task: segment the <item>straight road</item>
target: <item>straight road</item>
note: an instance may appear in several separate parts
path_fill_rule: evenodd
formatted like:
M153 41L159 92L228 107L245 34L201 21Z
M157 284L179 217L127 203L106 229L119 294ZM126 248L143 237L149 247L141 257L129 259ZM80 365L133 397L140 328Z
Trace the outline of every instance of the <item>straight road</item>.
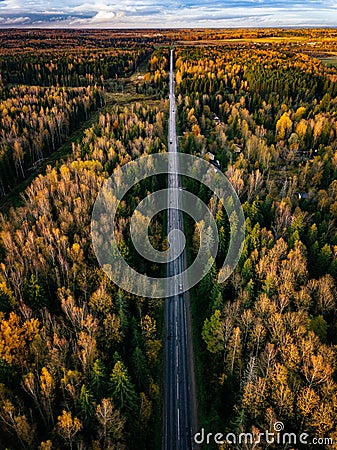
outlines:
M184 292L184 279L182 275L177 277L177 294L171 297L166 298L165 313L165 356L164 379L165 388L164 407L164 427L163 450L194 450L193 437L195 429L195 402L192 398L194 394L194 385L191 352L191 341L189 321L189 313ZM183 233L183 215L179 208L182 202L181 183L179 172L179 164L177 152L176 117L176 108L174 90L173 50L171 50L170 57L170 110L168 136L169 163L168 186L169 190L168 199L167 230L168 234L173 230L179 230ZM167 264L167 276L170 277L181 274L186 269L185 256L183 252L178 258ZM183 249L182 235L176 234L171 244Z

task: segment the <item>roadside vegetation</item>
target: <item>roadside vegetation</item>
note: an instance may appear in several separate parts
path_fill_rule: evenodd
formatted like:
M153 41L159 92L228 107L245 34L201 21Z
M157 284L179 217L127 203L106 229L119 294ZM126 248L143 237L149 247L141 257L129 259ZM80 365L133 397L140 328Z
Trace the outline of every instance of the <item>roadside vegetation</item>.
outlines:
M103 450L122 449L157 450L161 444L162 410L163 302L131 296L114 286L100 269L92 248L90 231L91 211L100 187L116 168L143 155L166 151L168 96L168 47L175 42L177 112L180 150L206 159L226 174L241 199L246 219L246 241L238 267L226 283L219 285L216 280L228 247L229 227L224 211L207 189L185 178L185 186L208 204L218 224L220 248L211 272L190 292L196 352L200 426L211 432L272 432L275 421L283 421L286 431L337 439L336 365L337 201L337 70L332 62L337 53L337 34L335 30L302 30L186 30L166 32L142 31L44 31L0 31L0 207L0 447L8 449L86 449ZM131 242L127 224L135 207L145 196L166 184L160 177L139 184L127 195L117 218L117 239L124 258L145 273L161 276L161 268L139 259ZM158 215L150 225L151 240L156 249L165 249L164 215ZM200 247L195 225L187 220L190 262Z

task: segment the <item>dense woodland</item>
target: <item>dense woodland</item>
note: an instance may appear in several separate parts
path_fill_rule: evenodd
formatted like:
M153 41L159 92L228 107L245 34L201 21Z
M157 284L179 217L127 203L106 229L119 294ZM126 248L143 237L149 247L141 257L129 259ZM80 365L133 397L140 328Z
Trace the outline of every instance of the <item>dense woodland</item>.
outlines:
M125 106L105 106L105 90L92 85L90 77L86 77L87 86L79 88L56 86L59 78L70 65L60 53L58 62L48 67L48 72L36 71L48 87L32 85L2 83L1 98L1 140L2 156L1 165L2 195L7 193L61 145L73 131L96 110L100 110L95 121L72 146L72 153L55 167L50 166L31 183L24 193L19 208L13 209L1 218L0 347L0 447L14 449L86 448L91 449L153 448L160 441L161 419L161 303L135 298L117 289L100 270L92 249L90 232L91 210L102 183L115 168L142 154L165 150L165 112L168 104L142 105L136 102ZM107 68L106 79L131 75L146 53L132 52L107 51L83 69L88 75L92 68L97 76L101 76L100 68ZM128 233L123 234L125 224L132 211L127 205L121 213L118 240L125 256L133 257L132 250L127 248ZM14 81L18 63L28 71L36 64L26 65L27 53L5 61ZM156 179L149 184L144 183L133 197L134 202L156 187ZM161 245L162 223L153 223L153 238ZM89 53L83 50L82 60Z
M95 126L86 130L82 141L73 147L73 155L57 170L50 167L31 184L24 194L24 204L2 221L1 232L2 250L4 254L1 279L1 380L2 384L0 419L9 443L26 448L59 448L121 448L122 444L132 448L132 442L140 448L148 441L153 441L152 428L160 430L158 416L161 342L158 338L156 319L161 304L135 299L116 289L99 268L90 244L91 210L100 187L108 175L108 171L143 153L150 143L156 152L164 146L160 136L164 113L135 104L131 109L116 109L101 116ZM132 132L126 132L126 123ZM121 217L121 230L125 220Z
M273 430L274 421L282 421L289 432L306 432L313 436L336 438L336 381L335 377L337 249L336 208L337 143L336 128L336 73L334 68L324 68L320 61L305 55L279 51L253 50L239 51L207 48L193 51L182 50L176 63L180 126L184 133L180 143L183 151L206 157L212 153L240 196L246 217L246 242L238 269L224 285L216 284L216 275L222 259L215 261L213 270L200 284L192 296L199 362L201 420L207 429L236 432ZM211 197L209 205L215 214L220 234L220 253L225 251L228 240L228 225L220 206ZM201 188L199 195L207 199L207 194Z
M0 103L1 125L0 148L0 195L5 195L21 180L25 179L31 170L41 161L65 142L70 133L76 128L81 121L88 119L92 111L104 104L103 92L95 87L69 89L63 88L45 88L34 86L19 85L8 89L2 88L1 93L2 99Z
M241 260L234 274L221 286L216 281L228 244L229 230L225 213L206 189L184 179L186 186L209 204L218 225L220 249L212 270L191 293L199 400L199 424L211 432L240 432L273 430L275 421L283 421L288 432L307 432L313 437L332 437L337 442L337 383L336 378L337 188L337 70L333 64L323 64L317 57L332 58L336 44L335 30L244 30L120 31L1 31L0 154L1 195L7 202L13 188L18 188L42 158L47 160L84 121L97 114L72 145L68 157L42 171L14 202L16 206L0 216L0 449L156 449L161 447L163 312L161 301L133 297L113 285L99 267L91 245L90 225L92 208L101 185L116 168L144 154L166 151L168 99L168 44L179 41L176 50L176 90L180 150L213 161L228 176L242 202L246 220L246 240ZM124 259L144 272L159 275L160 268L138 260L127 229L131 213L141 199L164 184L163 179L149 179L128 194L119 212L117 240ZM127 80L138 100L131 100L127 89L117 97L123 104L108 103L110 82ZM159 215L151 225L151 241L157 249L165 248L164 217ZM199 247L198 233L188 232L189 260L193 258ZM145 62L147 71L131 80L130 76ZM187 220L186 230L196 226Z
M118 83L111 84L111 80L130 76L142 61L147 58L148 50L111 49L103 50L80 49L63 51L47 50L45 52L25 50L9 57L5 50L0 57L0 104L1 124L0 147L0 195L5 195L20 181L24 180L37 165L64 143L72 131L76 129L81 122L90 118L91 113L104 105L104 91L107 86L117 88Z
M90 50L88 49L76 50L69 49L61 52L59 50L39 52L25 51L9 58L7 53L0 60L0 69L4 83L20 83L32 85L47 86L53 85L68 86L84 86L98 84L104 84L104 81L113 78L127 76L134 72L136 67L146 56L148 52L144 49L135 50L121 49L96 49Z

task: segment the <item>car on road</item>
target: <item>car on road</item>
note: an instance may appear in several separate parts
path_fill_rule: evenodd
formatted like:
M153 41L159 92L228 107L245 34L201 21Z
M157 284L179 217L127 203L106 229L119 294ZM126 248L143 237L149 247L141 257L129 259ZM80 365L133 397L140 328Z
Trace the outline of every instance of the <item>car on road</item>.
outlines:
M179 287L179 292L182 292L183 290L183 286L180 282Z

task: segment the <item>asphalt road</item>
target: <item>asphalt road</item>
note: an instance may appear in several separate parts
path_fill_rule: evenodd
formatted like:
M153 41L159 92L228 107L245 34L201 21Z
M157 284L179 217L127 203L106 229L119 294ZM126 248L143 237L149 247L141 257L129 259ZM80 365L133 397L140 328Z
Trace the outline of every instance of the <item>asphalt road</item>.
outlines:
M192 399L193 391L191 359L190 351L191 347L190 342L187 303L183 292L184 280L183 276L179 276L177 281L179 294L166 298L165 311L165 355L164 378L165 389L164 404L164 427L163 450L194 450L193 440L194 418L194 403ZM167 232L177 229L183 231L183 215L179 208L182 202L181 183L179 172L179 163L177 155L176 112L174 89L173 50L171 50L170 59L170 111L168 135L169 164L168 187L177 190L169 192L168 199ZM171 277L182 273L185 269L185 255L181 254L178 258L167 264L167 276ZM182 236L178 234L171 244L183 248Z

